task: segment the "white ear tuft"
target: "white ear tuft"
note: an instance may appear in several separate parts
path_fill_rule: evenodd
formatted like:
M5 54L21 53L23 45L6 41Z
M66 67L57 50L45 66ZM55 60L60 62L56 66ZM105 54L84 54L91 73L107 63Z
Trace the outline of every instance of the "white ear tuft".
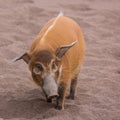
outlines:
M74 46L77 42L77 40L68 45L64 45L60 47L70 47Z

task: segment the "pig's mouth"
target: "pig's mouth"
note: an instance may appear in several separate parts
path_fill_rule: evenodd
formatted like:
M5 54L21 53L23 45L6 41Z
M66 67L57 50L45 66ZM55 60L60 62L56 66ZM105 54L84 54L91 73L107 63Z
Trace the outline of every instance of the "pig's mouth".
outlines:
M43 91L46 97L47 101L48 101L54 98L58 98L59 96L59 94L58 93L49 95L48 96L43 88Z
M51 95L46 98L49 99L60 97L59 96L58 94L57 94L55 95Z

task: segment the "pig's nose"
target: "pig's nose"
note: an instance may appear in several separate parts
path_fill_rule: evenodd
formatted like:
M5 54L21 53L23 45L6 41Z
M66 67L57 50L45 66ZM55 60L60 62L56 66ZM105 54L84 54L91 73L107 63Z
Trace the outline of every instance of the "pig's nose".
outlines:
M56 98L60 96L57 94L52 94L54 95L50 95L46 98L50 99L53 98L57 97Z

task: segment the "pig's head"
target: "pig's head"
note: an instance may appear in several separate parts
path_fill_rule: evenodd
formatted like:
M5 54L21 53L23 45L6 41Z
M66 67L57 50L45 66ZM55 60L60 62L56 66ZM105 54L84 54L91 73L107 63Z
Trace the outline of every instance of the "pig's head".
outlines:
M58 93L58 83L62 73L62 64L61 59L69 49L70 48L77 42L73 42L72 44L68 45L62 46L55 51L55 53L53 53L47 50L43 50L36 52L35 53L31 55L27 53L24 54L19 58L17 60L23 59L29 66L29 68L31 72L33 79L36 83L40 85L43 90L44 93L47 99L51 99L50 98L59 96Z

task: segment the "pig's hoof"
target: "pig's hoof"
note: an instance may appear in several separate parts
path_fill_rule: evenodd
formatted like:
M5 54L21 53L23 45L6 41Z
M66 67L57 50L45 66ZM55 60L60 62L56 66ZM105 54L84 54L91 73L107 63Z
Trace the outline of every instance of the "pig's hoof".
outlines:
M47 99L48 104L49 103L52 103L52 99Z
M63 110L62 105L57 105L56 104L55 109L59 110Z
M76 98L72 95L69 95L65 98L73 100Z

